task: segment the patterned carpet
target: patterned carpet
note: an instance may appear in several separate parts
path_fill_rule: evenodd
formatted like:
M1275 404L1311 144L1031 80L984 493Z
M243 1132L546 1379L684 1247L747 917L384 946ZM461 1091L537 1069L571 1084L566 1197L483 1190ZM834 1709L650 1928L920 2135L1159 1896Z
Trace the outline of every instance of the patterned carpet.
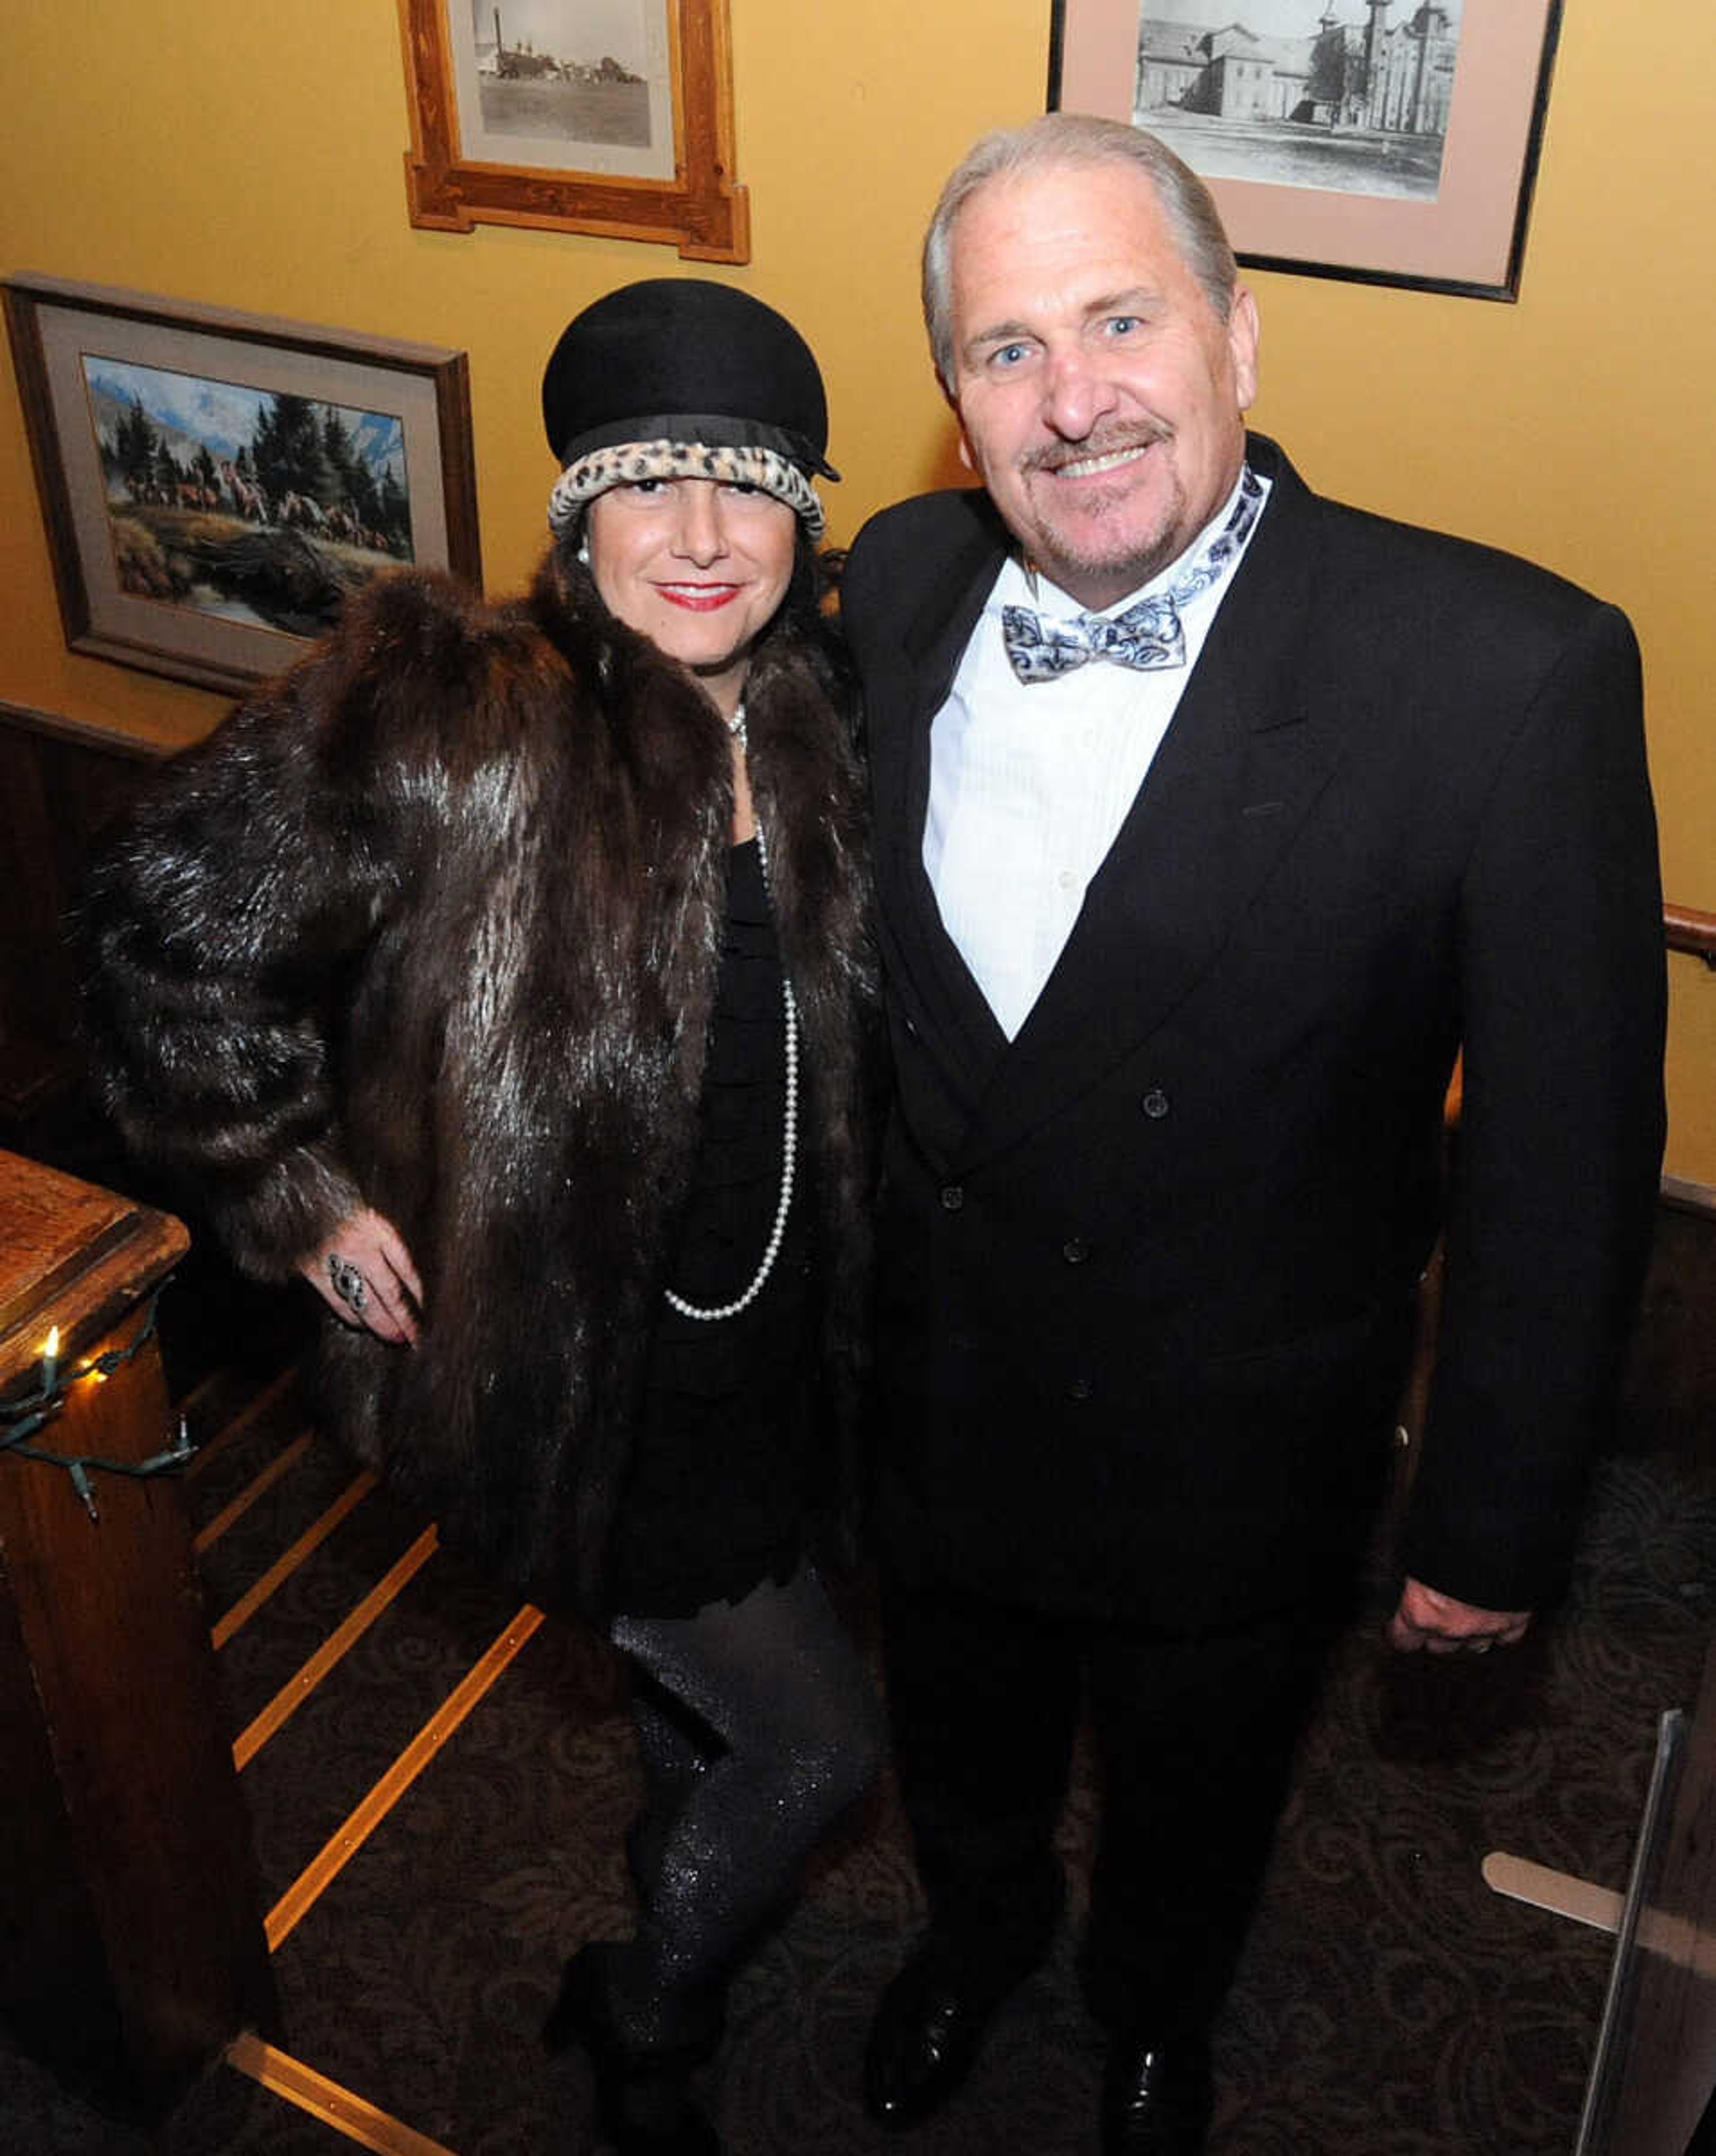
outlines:
M1698 1463L1634 1447L1600 1471L1574 1594L1518 1654L1456 1664L1386 1657L1372 1611L1343 1644L1282 1823L1267 1901L1217 2038L1220 2104L1211 2156L1563 2156L1571 2146L1606 1977L1606 1938L1490 1893L1478 1864L1498 1848L1613 1887L1623 1885L1662 1708L1691 1705L1716 1612L1716 1490ZM545 2060L535 2038L564 1955L584 1936L623 1931L629 1907L619 1847L636 1786L618 1671L599 1642L546 1623L275 1953L285 2050L459 2156L582 2156L596 2149L578 2059ZM1076 1999L1070 1928L1051 1964L1010 2002L968 2089L947 2112L902 2142L869 2126L855 2094L870 2007L916 1922L917 1894L892 1791L884 1788L818 1861L799 1908L742 1977L710 2101L733 2156L1093 2156L1097 2056ZM269 1907L515 1617L513 1604L439 1553L243 1774ZM16 2052L0 2046L0 2148L9 2156L347 2156L354 2143L224 2066L213 2070L152 2138L98 2116ZM424 1523L373 1491L220 1653L223 1690L235 1734L419 1535ZM203 1557L210 1617L216 1619L350 1482L350 1466L320 1440ZM298 1426L287 1404L187 1487L194 1517L207 1522ZM1082 1761L1063 1829L1076 1881L1096 1804Z

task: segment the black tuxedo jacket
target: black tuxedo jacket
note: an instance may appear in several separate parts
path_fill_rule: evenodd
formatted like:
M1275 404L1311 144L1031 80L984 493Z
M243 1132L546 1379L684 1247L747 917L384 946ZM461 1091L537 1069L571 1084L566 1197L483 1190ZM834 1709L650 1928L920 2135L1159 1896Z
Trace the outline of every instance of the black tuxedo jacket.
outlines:
M1345 1568L1383 1476L1414 1288L1441 1219L1441 1106L1457 1050L1464 1051L1464 1118L1446 1209L1450 1271L1434 1397L1400 1556L1428 1584L1488 1608L1532 1607L1559 1586L1647 1243L1662 1139L1661 904L1633 635L1619 612L1520 560L1344 508L1309 492L1275 445L1254 436L1250 454L1274 490L1159 752L1040 998L1010 1045L945 933L922 863L931 726L1007 547L982 493L923 496L872 519L851 551L842 608L865 682L872 763L878 901L898 1089L885 1158L878 1319L880 1527L897 1560L1027 1605L1198 1627L1240 1620Z

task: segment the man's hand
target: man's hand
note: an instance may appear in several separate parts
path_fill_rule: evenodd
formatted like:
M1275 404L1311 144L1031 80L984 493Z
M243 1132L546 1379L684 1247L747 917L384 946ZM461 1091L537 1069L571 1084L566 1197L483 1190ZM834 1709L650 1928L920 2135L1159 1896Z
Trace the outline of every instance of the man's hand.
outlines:
M297 1269L343 1324L369 1331L390 1344L414 1344L418 1337L417 1312L421 1308L422 1290L412 1259L398 1230L383 1217L366 1207L350 1215Z
M1409 1578L1386 1632L1389 1643L1398 1650L1410 1652L1424 1649L1433 1654L1485 1653L1494 1645L1512 1645L1522 1640L1531 1620L1531 1611L1498 1612L1464 1603Z

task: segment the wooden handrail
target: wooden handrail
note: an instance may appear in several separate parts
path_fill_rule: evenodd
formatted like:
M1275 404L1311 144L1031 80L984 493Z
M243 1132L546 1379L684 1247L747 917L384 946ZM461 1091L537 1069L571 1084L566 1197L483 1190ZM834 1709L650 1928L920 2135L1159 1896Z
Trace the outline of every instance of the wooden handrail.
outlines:
M1665 944L1669 950L1702 957L1706 966L1716 972L1716 915L1689 908L1665 904L1663 911ZM1461 1119L1463 1090L1463 1063L1457 1058L1444 1105L1445 1124L1451 1130L1457 1130Z
M1688 907L1664 905L1665 941L1669 950L1702 957L1707 964L1716 968L1716 915Z

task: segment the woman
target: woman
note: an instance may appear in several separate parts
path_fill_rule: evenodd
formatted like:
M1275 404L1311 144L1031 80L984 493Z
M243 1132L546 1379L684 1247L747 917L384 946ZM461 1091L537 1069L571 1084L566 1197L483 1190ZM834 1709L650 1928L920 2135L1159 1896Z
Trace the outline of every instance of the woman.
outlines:
M591 2051L602 2123L623 2153L716 2150L686 2080L719 2041L725 1983L825 1826L870 1778L875 1745L870 1691L809 1563L817 1528L839 1510L860 1351L866 1227L865 1050L875 996L848 689L817 603L826 408L814 357L785 320L742 293L689 280L658 280L611 293L570 323L546 370L543 418L563 470L550 503L556 542L526 600L493 608L444 578L403 574L369 586L327 642L170 769L99 871L88 904L93 1039L104 1095L136 1147L186 1178L239 1264L266 1279L302 1274L333 1312L322 1376L331 1424L439 1517L447 1538L534 1591L595 1613L631 1659L647 1802L629 1842L640 1907L635 1938L587 1945L569 1964L548 2033Z

